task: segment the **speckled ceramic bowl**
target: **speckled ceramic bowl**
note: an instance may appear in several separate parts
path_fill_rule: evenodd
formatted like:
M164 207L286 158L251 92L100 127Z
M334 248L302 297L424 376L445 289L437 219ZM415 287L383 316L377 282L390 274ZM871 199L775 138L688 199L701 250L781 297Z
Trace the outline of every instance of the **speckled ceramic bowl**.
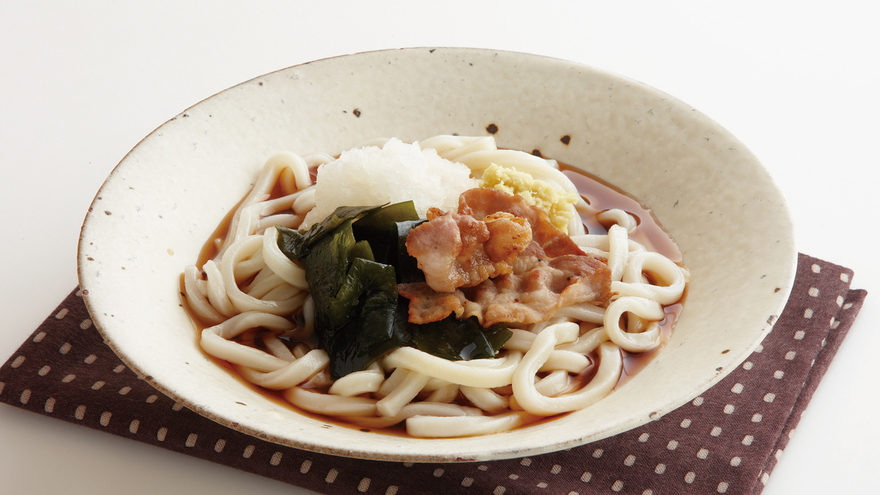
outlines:
M425 461L487 460L537 454L587 443L642 425L681 405L713 385L745 359L768 332L788 297L796 262L791 220L782 196L764 168L744 146L719 125L681 101L641 83L571 62L524 54L475 49L417 48L364 53L312 62L257 77L198 103L154 130L124 158L99 191L83 226L79 255L79 278L90 313L106 341L135 372L176 401L215 421L272 442L336 455L388 460ZM202 245L226 213L247 191L266 157L280 150L335 153L372 138L395 136L409 142L440 134L484 135L493 131L499 146L540 152L584 169L641 199L678 242L692 277L683 314L666 348L636 377L595 406L560 419L498 435L450 440L403 438L326 424L258 395L211 362L198 348L195 328L181 304L177 281L184 266L195 261Z

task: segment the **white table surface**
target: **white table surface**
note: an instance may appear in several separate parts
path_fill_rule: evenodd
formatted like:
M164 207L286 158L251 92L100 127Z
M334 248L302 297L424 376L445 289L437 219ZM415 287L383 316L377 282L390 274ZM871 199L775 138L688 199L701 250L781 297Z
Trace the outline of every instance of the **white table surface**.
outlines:
M467 46L530 52L580 62L637 79L682 99L724 125L760 158L786 195L796 224L799 251L855 269L854 287L869 289L867 302L812 401L763 494L880 493L880 421L880 367L876 366L880 335L877 330L880 269L876 253L880 172L880 92L877 88L880 8L873 2L729 2L605 2L443 1L424 6L408 1L359 3L357 8L340 1L290 2L65 2L0 0L0 223L3 240L0 244L0 361L5 361L76 284L76 249L80 224L95 193L115 164L150 131L189 106L232 85L267 72L319 58L369 50L410 46ZM312 493L267 479L0 404L0 492L11 494L263 494Z

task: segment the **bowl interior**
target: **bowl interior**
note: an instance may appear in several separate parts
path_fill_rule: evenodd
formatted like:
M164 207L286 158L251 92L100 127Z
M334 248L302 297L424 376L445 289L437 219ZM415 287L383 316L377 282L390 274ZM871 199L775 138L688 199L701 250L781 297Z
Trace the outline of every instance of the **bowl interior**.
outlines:
M741 363L769 331L788 298L796 261L791 221L785 202L769 175L745 146L714 122L681 101L638 82L570 62L517 53L472 49L415 48L364 53L313 62L257 77L200 102L156 129L121 161L98 193L83 226L79 256L79 274L84 296L97 328L127 365L161 391L186 406L222 424L280 444L337 455L386 460L427 461L485 460L529 455L576 446L639 426L693 399ZM365 432L308 417L256 393L210 361L198 347L196 329L181 304L178 281L184 266L195 261L203 244L227 212L247 193L265 158L278 151L337 153L374 137L395 137L412 142L438 134L486 135L491 124L499 147L536 151L587 171L635 196L651 209L679 246L692 276L683 313L665 349L637 376L594 407L551 421L494 436L448 440L420 439Z

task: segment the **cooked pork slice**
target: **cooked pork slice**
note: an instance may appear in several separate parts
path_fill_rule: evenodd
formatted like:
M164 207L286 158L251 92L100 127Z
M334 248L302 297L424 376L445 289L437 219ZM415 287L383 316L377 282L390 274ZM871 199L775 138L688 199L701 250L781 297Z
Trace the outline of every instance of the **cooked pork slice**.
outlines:
M472 287L490 278L499 276L510 272L519 252L525 249L531 242L531 230L528 222L509 213L496 213L479 220L469 215L446 213L432 209L428 215L429 220L413 229L408 236L406 243L409 254L416 258L429 286L439 292L451 292L460 287Z
M588 302L602 304L610 298L610 271L603 259L583 253L570 238L553 225L544 211L528 204L520 197L491 189L479 188L466 191L460 196L458 213L429 209L428 221L411 230L406 243L408 252L417 259L419 268L425 273L425 283L398 284L398 293L409 300L409 322L421 324L442 320L452 314L461 319L475 316L485 328L499 322L530 324L548 320L561 307Z
M566 306L583 303L603 304L610 298L610 271L602 260L591 255L564 255L550 260L533 257L517 265L525 267L525 271L511 273L487 280L470 289L457 289L451 292L439 292L424 283L400 284L397 289L400 295L410 300L409 309L409 322L420 324L441 320L454 313L457 318L477 317L482 326L487 327L500 322L530 324L548 320L559 309Z
M467 190L459 196L458 214L470 215L477 219L482 219L498 212L508 212L517 217L524 218L528 221L531 227L533 240L541 247L548 256L554 257L566 254L584 254L572 240L563 232L553 225L545 211L527 203L522 197L498 190L486 188L476 188Z

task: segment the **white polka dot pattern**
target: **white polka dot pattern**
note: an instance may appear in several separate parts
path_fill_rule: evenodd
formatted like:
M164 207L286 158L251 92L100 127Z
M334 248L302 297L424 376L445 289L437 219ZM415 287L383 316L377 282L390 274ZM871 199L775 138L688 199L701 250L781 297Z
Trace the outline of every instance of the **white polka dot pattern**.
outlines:
M745 362L715 387L656 421L606 440L556 453L511 460L479 463L427 464L376 462L332 457L275 445L224 427L203 418L162 395L140 380L104 345L76 292L71 294L0 369L0 401L35 412L206 459L324 493L367 493L393 495L425 493L491 493L497 495L528 493L582 495L597 493L656 494L758 494L781 458L798 419L863 301L865 291L849 291L850 270L801 255L797 279L787 309L779 318L772 333Z

